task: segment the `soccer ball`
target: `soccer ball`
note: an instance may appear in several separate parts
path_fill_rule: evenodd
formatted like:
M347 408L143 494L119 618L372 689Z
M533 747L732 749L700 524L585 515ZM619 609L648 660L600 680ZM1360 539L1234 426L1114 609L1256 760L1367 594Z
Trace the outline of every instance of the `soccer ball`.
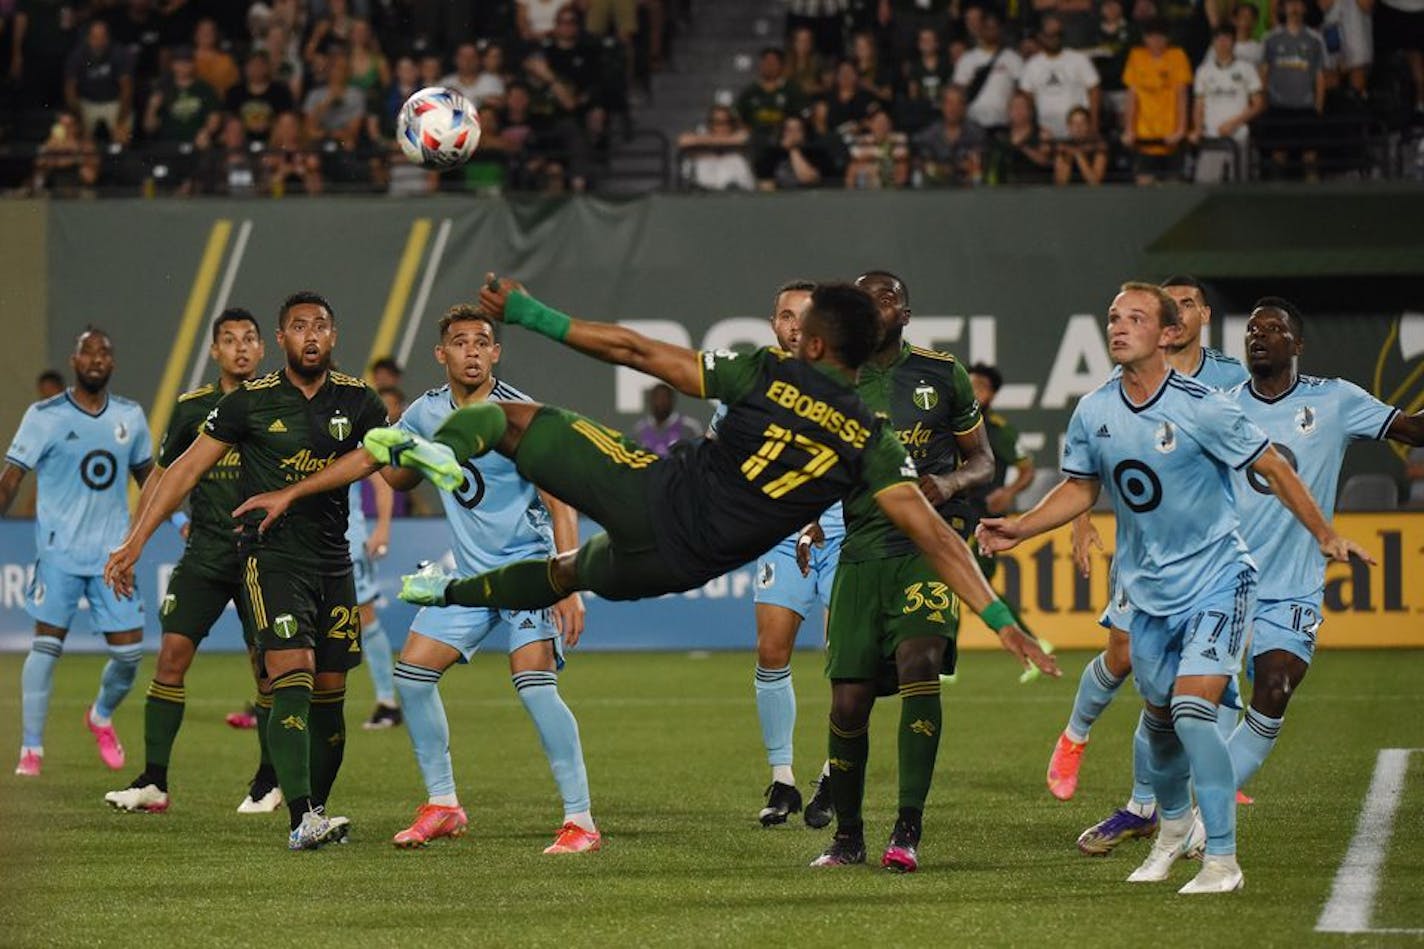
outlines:
M441 87L429 87L417 91L405 102L398 116L397 139L404 153L410 161L431 170L447 170L457 167L470 159L478 144L481 132L475 109L458 91Z

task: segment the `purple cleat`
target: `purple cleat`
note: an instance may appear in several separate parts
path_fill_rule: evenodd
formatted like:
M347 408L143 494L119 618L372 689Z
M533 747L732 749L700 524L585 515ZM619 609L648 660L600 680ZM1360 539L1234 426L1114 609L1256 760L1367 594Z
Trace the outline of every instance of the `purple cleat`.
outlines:
M1155 809L1151 817L1141 817L1126 809L1119 809L1106 819L1085 830L1077 840L1078 850L1087 855L1107 855L1120 844L1132 838L1152 838L1158 830L1158 819Z

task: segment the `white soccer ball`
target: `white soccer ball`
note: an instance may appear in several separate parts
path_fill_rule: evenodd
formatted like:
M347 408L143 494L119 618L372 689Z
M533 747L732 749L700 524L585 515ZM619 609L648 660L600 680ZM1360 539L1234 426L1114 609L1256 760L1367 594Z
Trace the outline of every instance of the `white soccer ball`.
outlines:
M410 161L431 170L448 170L463 164L471 158L478 144L481 132L476 110L457 90L441 87L429 87L417 91L405 102L398 116L397 138L404 153Z

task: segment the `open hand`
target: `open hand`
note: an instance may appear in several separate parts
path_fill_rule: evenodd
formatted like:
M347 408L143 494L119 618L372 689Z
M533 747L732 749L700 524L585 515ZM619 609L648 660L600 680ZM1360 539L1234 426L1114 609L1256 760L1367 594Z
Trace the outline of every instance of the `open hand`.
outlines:
M1347 562L1353 556L1368 564L1374 565L1377 561L1367 550L1347 538L1337 535L1333 535L1328 539L1319 544L1320 551L1327 559L1338 562Z
M1104 550L1100 535L1089 518L1074 519L1071 530L1073 562L1082 576L1086 578L1090 576L1092 559L1091 548L1095 546L1100 553Z
M796 547L796 562L804 578L809 576L810 571L812 546L824 548L825 542L825 535L818 522L809 525L802 530L798 536Z
M1053 655L1044 651L1037 640L1027 634L1017 626L1008 626L998 631L1001 645L1016 658L1025 670L1035 668L1044 675L1056 678L1062 674Z
M258 533L265 533L280 517L284 515L292 502L292 496L285 489L254 495L246 500L231 513L235 521L248 512L255 510L265 511L266 515L258 526Z
M570 648L577 646L585 626L586 609L579 594L574 593L553 605L550 609L555 626L561 633L565 647Z
M979 521L975 534L976 541L980 551L992 555L1014 548L1022 538L1019 533L1017 520L1005 518L984 518Z
M135 545L126 540L111 552L104 568L103 577L105 584L109 586L117 596L124 598L132 597L134 590L134 569L142 552L142 545Z

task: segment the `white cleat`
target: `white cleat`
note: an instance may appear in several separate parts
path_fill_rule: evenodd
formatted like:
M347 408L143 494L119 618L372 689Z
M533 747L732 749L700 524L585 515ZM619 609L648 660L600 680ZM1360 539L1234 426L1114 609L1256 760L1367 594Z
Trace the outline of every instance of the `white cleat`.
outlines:
M1162 882L1168 879L1172 866L1177 860L1193 858L1202 852L1206 838L1205 828L1198 813L1194 810L1186 834L1171 834L1166 821L1162 821L1156 838L1147 858L1126 880L1130 883Z
M289 835L289 850L314 850L331 843L345 843L350 833L350 820L344 817L326 817L322 808L318 806L307 812L298 827L292 830Z
M154 813L166 811L170 803L169 795L152 783L140 787L134 786L106 793L104 799L114 809L127 812L145 812Z
M1234 855L1226 856L1207 855L1204 859L1202 868L1194 878L1178 890L1178 894L1201 894L1234 892L1243 889L1244 877L1241 869Z
M280 788L274 786L258 798L253 798L251 791L237 807L237 813L244 814L258 814L274 812L283 805L284 801Z

